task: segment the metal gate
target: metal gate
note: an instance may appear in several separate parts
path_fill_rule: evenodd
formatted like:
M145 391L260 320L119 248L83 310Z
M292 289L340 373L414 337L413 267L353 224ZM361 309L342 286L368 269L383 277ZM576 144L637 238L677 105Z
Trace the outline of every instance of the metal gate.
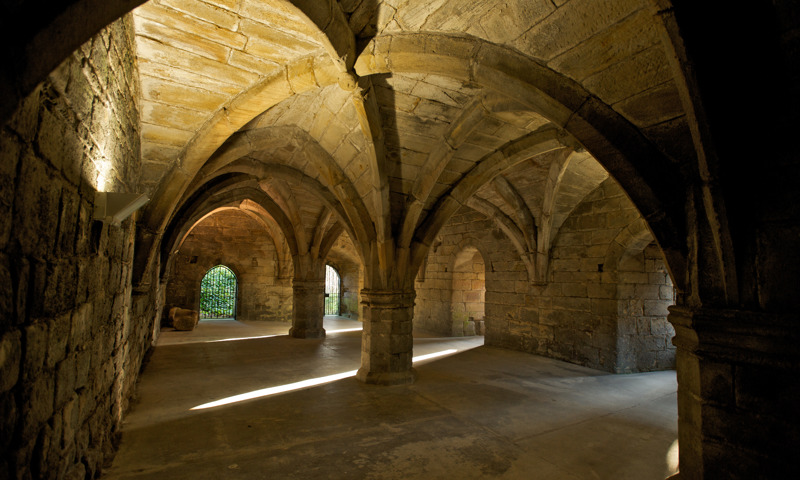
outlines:
M200 318L206 319L235 318L236 309L237 287L237 281L234 272L221 264L210 269L203 278L201 282L200 303Z
M339 315L340 311L340 277L337 271L332 267L326 264L325 300L325 308L324 315Z

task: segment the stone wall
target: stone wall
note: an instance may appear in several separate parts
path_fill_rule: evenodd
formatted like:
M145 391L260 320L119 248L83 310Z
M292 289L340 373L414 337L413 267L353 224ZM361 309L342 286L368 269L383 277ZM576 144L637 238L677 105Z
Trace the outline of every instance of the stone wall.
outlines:
M514 253L514 247L504 234L482 215L468 208L461 208L440 231L416 280L416 294L414 317L414 329L444 335L463 334L464 317L477 315L478 308L471 302L465 302L464 293L476 294L484 300L484 316L488 316L492 310L499 316L505 302L515 305L523 302L524 296L512 298L508 295L516 295L517 282L524 286L526 275L525 268ZM479 273L475 271L475 263L469 262L472 272L465 272L467 263L457 261L464 255L482 260L483 268L478 264ZM473 289L473 281L485 284L485 291L481 292L480 288ZM472 315L467 313L469 303L473 311ZM454 325L462 326L461 330L454 329ZM470 286L467 290L467 275Z
M114 450L114 438L145 354L153 340L153 311L140 302L133 306L131 279L134 237L132 218L115 227L93 220L94 191L135 192L139 189L140 154L137 70L132 54L133 34L128 16L105 29L73 53L49 78L24 100L12 118L0 131L0 314L0 452L0 478L95 478ZM136 299L153 296L154 292L144 292Z
M348 235L344 233L338 239L326 258L326 262L337 270L340 276L341 280L340 315L353 319L360 319L360 292L363 287L363 277L361 273L362 268L354 245Z
M620 372L661 370L675 368L675 348L671 342L675 332L673 327L667 320L668 312L667 308L675 303L675 290L665 265L663 257L656 243L651 243L639 252L631 252L620 260L617 276L618 320L617 340L618 362L615 371Z
M291 266L281 269L279 265L275 245L263 226L245 213L235 210L224 210L211 215L194 227L180 248L179 252L173 256L170 277L167 282L165 308L178 307L198 310L200 284L203 277L209 269L217 265L225 265L237 275L238 293L236 319L243 321L272 321L291 322L292 310L292 296L291 277L280 272L292 272Z
M456 254L452 267L453 277L451 304L451 314L454 336L476 334L475 322L482 322L484 317L485 289L485 263L482 256L475 247L466 247Z
M649 256L646 262L643 251L652 241L652 236L634 207L614 179L607 179L578 205L561 227L552 247L547 286L532 286L525 314L536 320L537 329L520 332L523 338L529 336L531 351L612 372L633 372L672 368L674 364L674 348L670 342L674 332L666 321L667 307L675 302L662 257L656 246L647 250Z
M538 286L530 282L524 265L510 241L482 214L463 208L440 232L417 279L417 292L414 327L445 335L452 334L452 312L458 306L453 269L459 252L477 250L485 260L485 312L486 344L539 354L611 372L634 372L674 368L674 348L671 342L674 331L666 319L667 307L674 303L674 291L661 254L640 216L615 181L608 179L584 199L567 218L554 241L546 283Z

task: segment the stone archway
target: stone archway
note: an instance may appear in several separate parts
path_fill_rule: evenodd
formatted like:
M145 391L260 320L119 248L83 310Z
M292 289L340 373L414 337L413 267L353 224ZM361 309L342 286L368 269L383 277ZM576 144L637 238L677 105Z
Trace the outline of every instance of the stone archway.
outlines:
M467 246L458 252L453 258L451 300L450 304L452 327L452 335L457 336L464 336L481 335L485 331L483 320L485 313L485 298L486 288L485 281L486 271L485 262L480 252L474 247Z
M326 264L325 295L324 315L328 316L329 315L337 316L340 314L341 300L341 286L342 282L339 272L335 268L328 264Z

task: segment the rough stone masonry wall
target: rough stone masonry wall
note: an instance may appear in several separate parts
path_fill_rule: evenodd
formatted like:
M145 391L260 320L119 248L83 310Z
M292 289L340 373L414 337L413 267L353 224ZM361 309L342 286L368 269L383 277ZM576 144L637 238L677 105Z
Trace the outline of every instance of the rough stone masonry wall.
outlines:
M139 188L140 158L137 72L132 52L133 36L129 17L110 25L72 54L44 83L25 99L8 124L0 129L0 308L0 453L0 478L96 478L114 450L114 438L141 365L142 359L153 340L153 317L151 312L132 307L131 270L134 242L133 219L127 219L119 228L92 221L95 187L120 192L135 192Z
M674 302L674 292L659 249L648 240L641 245L634 243L627 249L615 248L615 242L642 219L616 182L609 179L586 197L563 224L552 249L548 282L544 285L534 285L529 280L524 266L508 239L479 213L463 210L453 217L441 231L424 265L424 281L418 276L414 327L445 335L451 335L452 269L454 256L466 247L475 247L485 257L485 344L543 355L611 372L633 372L674 368L673 329L666 320L667 307Z
M550 254L548 281L545 285L528 285L525 301L509 314L508 329L496 328L498 318L487 319L486 343L535 353L611 372L632 372L671 368L674 364L674 349L671 344L672 330L666 323L666 307L674 302L671 294L665 298L660 297L661 287L667 286L663 259L659 265L652 257L636 271L618 272L619 257L614 257L609 263L609 251L613 252L614 242L642 219L638 212L616 182L608 178L575 208L559 230ZM641 256L648 241L632 254ZM641 327L629 328L631 321Z
M199 310L199 293L201 280L209 269L220 264L232 269L238 278L237 319L243 321L273 321L290 322L292 313L292 297L291 278L280 276L275 246L264 227L245 213L233 210L225 210L206 218L193 229L173 259L173 265L167 285L165 308L177 307Z
M414 329L448 336L453 334L453 267L456 256L466 249L476 248L483 259L485 270L485 317L505 318L506 304L523 303L524 295L517 296L516 288L527 288L525 268L507 237L490 221L481 214L467 208L461 208L440 231L415 282L416 293L414 317Z
M467 247L457 254L453 270L453 281L451 306L453 325L453 334L465 333L464 328L464 323L471 320L482 321L484 316L485 290L485 264L481 255L471 247Z
M660 250L655 243L651 243L643 250L621 259L617 272L618 324L617 340L619 356L615 372L651 371L675 368L675 348L672 344L672 338L675 334L674 329L667 319L669 306L675 304L675 291Z

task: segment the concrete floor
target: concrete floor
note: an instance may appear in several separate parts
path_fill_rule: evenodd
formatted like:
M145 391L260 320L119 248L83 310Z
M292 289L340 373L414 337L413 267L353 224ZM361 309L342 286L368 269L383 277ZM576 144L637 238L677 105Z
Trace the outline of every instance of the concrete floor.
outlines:
M359 322L326 316L327 339L300 340L287 337L288 324L205 321L192 332L164 331L141 377L136 398L124 422L119 452L103 479L461 479L481 478L570 480L581 479L663 479L675 470L667 464L674 458L677 433L676 381L674 371L615 376L547 358L482 346L482 337L438 338L421 335L415 338L415 356L456 349L453 353L415 362L419 380L411 386L382 387L365 385L348 376L359 367L360 341ZM277 394L275 387L337 374L346 378ZM253 391L261 397L192 411L197 406Z

